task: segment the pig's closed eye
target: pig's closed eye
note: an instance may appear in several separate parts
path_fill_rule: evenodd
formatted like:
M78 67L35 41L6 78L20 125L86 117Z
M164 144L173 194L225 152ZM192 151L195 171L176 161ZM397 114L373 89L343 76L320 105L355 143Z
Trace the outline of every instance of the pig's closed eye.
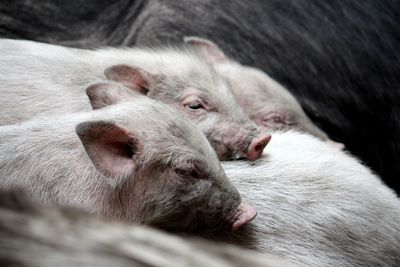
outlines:
M182 177L183 178L187 177L189 176L191 171L186 169L175 169L176 174Z
M269 123L276 124L287 124L287 120L285 116L283 114L278 113L274 113L266 115L263 120L266 124L271 124Z
M186 107L194 110L199 109L204 109L204 107L201 103L197 102L193 102L189 103L185 105Z
M196 178L194 179L199 179L200 177L199 173L195 170L192 170L190 173L191 177Z
M175 172L180 176L183 178L187 179L190 178L199 179L201 178L199 172L197 170L193 169L181 169L177 168L179 169L175 169Z
M284 124L285 122L285 118L282 116L276 115L278 116L273 116L272 119L274 123L280 123Z

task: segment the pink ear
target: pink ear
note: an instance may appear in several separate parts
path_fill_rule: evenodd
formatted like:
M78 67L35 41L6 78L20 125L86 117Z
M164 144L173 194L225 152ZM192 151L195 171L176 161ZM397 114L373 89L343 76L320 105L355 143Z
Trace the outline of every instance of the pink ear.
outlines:
M117 83L104 82L102 83L97 83L89 85L86 89L86 93L89 97L90 103L93 109L98 109L121 102L126 101L130 99L135 98L138 96L135 92L122 85Z
M229 60L225 55L223 51L214 43L213 42L199 37L189 36L188 37L184 37L184 42L190 45L198 50L202 55L206 57L207 61L211 64L217 64Z
M85 122L81 123L76 126L76 131L89 157L97 169L104 175L109 178L113 185L119 184L132 176L137 165L135 155L138 149L138 142L134 135L125 128L113 122L99 121L95 121L91 122Z
M154 75L148 72L137 67L121 64L119 65L115 65L105 69L104 74L107 79L115 81L123 84L133 90L138 92L142 94L147 94L151 86L154 81Z

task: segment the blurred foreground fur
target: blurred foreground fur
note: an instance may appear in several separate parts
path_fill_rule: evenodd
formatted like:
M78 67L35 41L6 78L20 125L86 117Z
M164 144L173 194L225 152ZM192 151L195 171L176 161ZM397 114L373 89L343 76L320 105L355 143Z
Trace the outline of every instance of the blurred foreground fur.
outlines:
M43 208L38 206L25 196L22 191L16 191L10 192L0 191L0 266L59 267L80 266L112 266L117 267L128 266L132 267L141 266L170 267L189 266L225 267L234 266L263 266L267 267L292 266L288 263L277 259L227 245L221 245L199 240L188 240L145 227L106 221L75 210L67 209Z

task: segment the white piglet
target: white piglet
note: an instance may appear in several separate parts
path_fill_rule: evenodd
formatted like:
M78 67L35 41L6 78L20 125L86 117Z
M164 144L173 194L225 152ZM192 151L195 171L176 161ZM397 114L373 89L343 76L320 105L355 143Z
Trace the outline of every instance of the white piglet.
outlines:
M0 125L17 123L34 117L91 110L90 105L85 94L85 89L90 82L112 80L123 84L132 90L173 107L195 123L204 132L220 159L228 160L242 158L253 160L259 158L270 139L270 134L260 132L238 105L232 93L212 67L190 50L166 48L152 49L130 48L111 48L92 50L76 49L34 42L1 39L0 44L0 95Z
M95 111L33 119L24 123L0 127L0 188L7 189L23 188L32 197L41 203L75 207L82 209L94 214L140 223L144 223L163 228L189 231L193 229L213 229L225 226L236 229L253 219L256 214L254 207L241 201L239 193L228 180L214 152L204 135L188 120L168 106L137 94L117 83L97 83L88 88Z
M288 90L261 70L253 67L242 65L229 57L212 41L197 37L185 37L185 42L199 51L201 55L206 58L209 63L213 65L219 75L227 82L240 106L257 126L266 131L294 129L300 131L309 133L327 142L338 149L344 149L344 145L340 143L330 140L327 135L312 122L305 113L300 104Z

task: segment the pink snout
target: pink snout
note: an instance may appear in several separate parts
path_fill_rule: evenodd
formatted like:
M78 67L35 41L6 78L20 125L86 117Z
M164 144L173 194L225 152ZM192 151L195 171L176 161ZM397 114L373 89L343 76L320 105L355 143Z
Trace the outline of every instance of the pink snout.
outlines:
M237 209L233 215L228 219L228 223L232 225L232 230L237 230L237 229L253 220L256 216L257 214L257 210L251 205L245 202L242 202Z
M342 143L336 142L331 140L327 140L329 141L326 141L330 146L340 151L345 149L345 145Z
M261 157L262 154L264 149L271 139L271 135L267 134L264 134L260 136L253 139L248 148L247 154L247 158L250 160L255 160Z

